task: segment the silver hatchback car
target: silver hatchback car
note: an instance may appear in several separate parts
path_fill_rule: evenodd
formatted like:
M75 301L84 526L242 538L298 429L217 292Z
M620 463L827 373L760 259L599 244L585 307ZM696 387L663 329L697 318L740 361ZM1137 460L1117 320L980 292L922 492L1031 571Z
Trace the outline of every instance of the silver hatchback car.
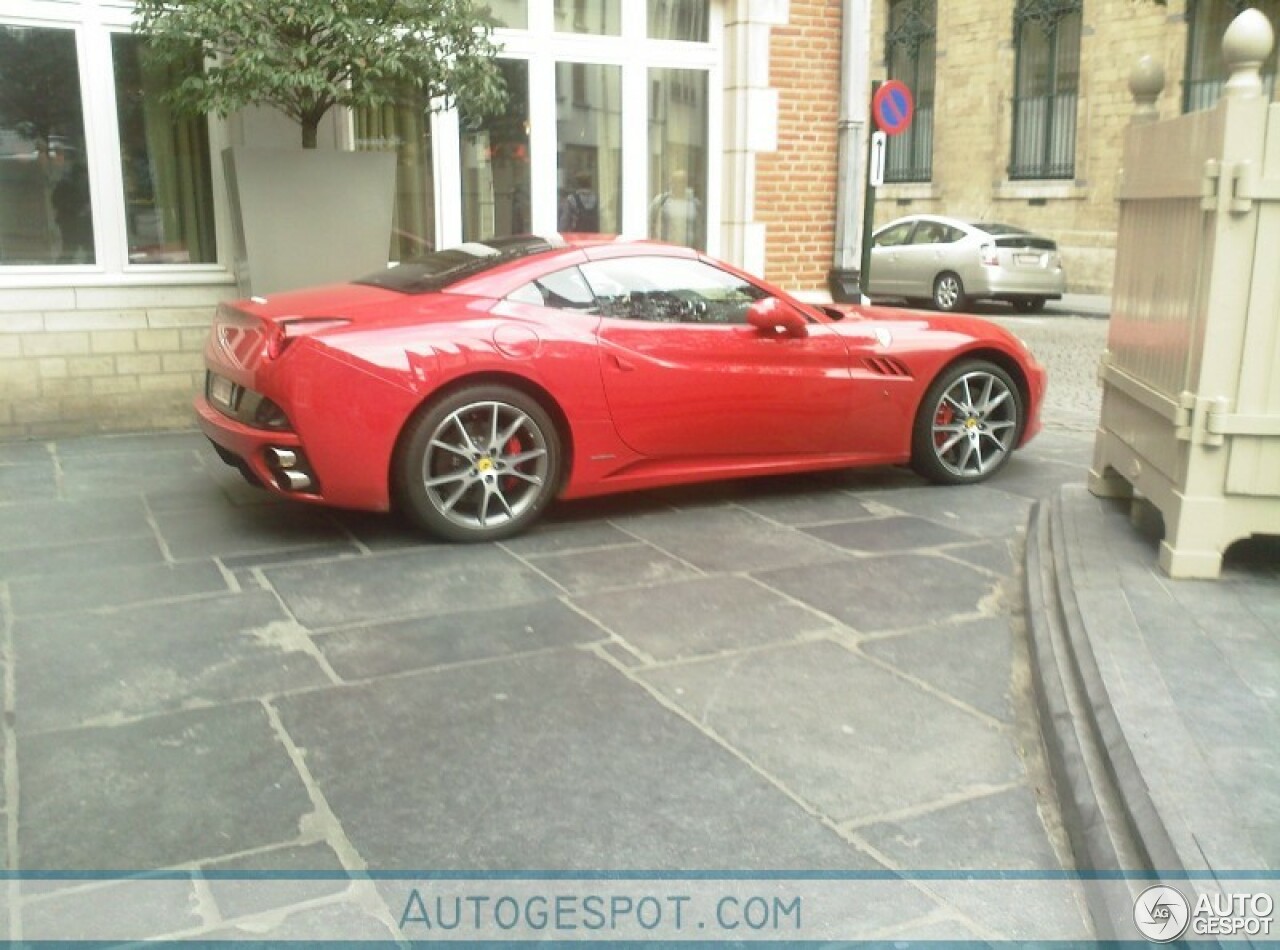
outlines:
M1055 241L1017 227L993 222L980 222L933 215L912 215L894 221L874 232L867 297L900 297L917 306L929 301L939 310L949 312L962 311L970 300L982 299L1008 301L1025 313L1039 312L1048 300L1058 300L1065 291L1066 279Z

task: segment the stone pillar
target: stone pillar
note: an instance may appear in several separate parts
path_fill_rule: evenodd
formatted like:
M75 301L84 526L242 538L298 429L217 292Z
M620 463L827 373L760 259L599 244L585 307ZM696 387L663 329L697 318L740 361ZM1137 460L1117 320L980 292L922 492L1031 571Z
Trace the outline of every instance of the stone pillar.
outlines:
M726 63L724 97L724 156L721 257L752 273L764 273L766 236L764 223L755 220L755 155L777 149L778 93L769 83L770 29L788 21L788 0L730 0L725 6Z

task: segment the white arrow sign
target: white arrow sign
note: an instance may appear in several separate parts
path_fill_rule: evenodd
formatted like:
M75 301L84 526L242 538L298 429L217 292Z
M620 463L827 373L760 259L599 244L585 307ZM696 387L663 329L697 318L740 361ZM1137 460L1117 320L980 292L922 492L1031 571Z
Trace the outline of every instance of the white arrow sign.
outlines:
M872 134L871 144L869 176L871 186L881 186L884 182L885 161L887 142L887 134L882 131L877 131Z

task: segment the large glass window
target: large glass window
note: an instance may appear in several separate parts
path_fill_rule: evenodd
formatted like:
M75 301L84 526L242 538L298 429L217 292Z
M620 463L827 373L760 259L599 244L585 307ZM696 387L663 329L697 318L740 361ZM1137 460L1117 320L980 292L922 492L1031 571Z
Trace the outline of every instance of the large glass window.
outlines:
M1074 163L1082 6L1082 0L1018 0L1015 12L1015 37L1016 59L1012 130L1012 153L1008 176L1013 179L1061 179L1074 177Z
M433 183L433 162L430 114L420 94L413 92L406 94L401 102L376 109L362 109L355 112L355 145L358 150L396 150L396 190L393 208L393 229L389 253L391 261L410 260L435 250L435 199Z
M707 233L706 204L708 173L708 74L701 70L655 68L649 70L649 183L651 196L648 218L648 236L705 250Z
M620 230L622 187L622 141L621 67L561 62L556 65L556 83L559 187L557 225L560 232L587 232L616 233Z
M616 36L621 34L621 0L554 0L554 21L556 31L598 35L609 35Z
M648 0L648 25L647 30L649 38L697 42L706 42L708 38L708 0Z
M904 82L913 93L914 115L908 129L888 139L885 166L885 182L927 182L932 178L932 160L936 39L936 0L894 0L889 9L889 26L885 40L889 78Z
M528 0L490 0L485 4L498 25L511 28L524 29L528 27Z
M480 117L468 116L464 108L460 112L463 221L463 240L468 241L530 232L530 181L528 64L524 61L502 60L499 64L508 94L506 109L498 115Z
M0 26L0 265L93 264L96 258L93 228L93 216L75 33L68 29Z
M1233 19L1247 8L1256 8L1265 14L1276 28L1280 28L1280 0L1188 0L1187 16L1189 25L1186 66L1183 94L1183 111L1193 111L1209 107L1218 100L1227 77L1227 71L1222 52L1222 37ZM1274 93L1277 64L1277 50L1274 45L1262 68L1263 81L1269 95Z
M207 121L202 117L177 117L164 102L161 94L174 83L173 70L150 62L141 38L128 34L114 34L112 42L129 261L136 264L209 263L216 261L216 254ZM195 51L185 69L196 72L202 65Z

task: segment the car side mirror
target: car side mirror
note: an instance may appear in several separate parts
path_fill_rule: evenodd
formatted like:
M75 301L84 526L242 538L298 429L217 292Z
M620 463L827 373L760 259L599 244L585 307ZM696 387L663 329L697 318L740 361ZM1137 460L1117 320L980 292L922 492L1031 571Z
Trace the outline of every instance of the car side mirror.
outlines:
M765 297L752 303L748 310L748 322L763 334L772 336L783 335L799 338L808 336L808 322L802 313L777 297Z

